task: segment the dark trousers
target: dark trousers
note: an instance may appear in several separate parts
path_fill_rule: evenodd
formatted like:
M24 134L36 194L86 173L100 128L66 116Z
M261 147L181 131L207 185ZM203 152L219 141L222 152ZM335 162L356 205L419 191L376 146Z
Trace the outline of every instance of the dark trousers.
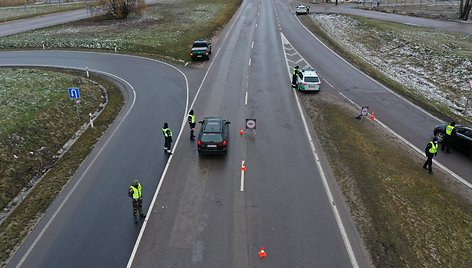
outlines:
M133 214L135 218L136 220L138 215L138 212L140 216L144 216L142 209L142 198L138 198L140 199L132 199L133 210Z
M428 153L426 153L427 160L426 161L423 166L424 169L428 169L430 174L431 172L432 174L432 161L434 154Z
M296 85L297 81L297 76L298 75L294 74L292 76L292 85Z
M194 133L195 127L196 124L194 123L189 123L190 129L190 138L192 141L195 137Z
M171 148L172 138L169 137L165 137L164 151L165 149L167 152L171 151Z
M450 151L450 135L447 135L447 133L444 137L443 141L441 145L441 149L443 152L445 149L448 154Z

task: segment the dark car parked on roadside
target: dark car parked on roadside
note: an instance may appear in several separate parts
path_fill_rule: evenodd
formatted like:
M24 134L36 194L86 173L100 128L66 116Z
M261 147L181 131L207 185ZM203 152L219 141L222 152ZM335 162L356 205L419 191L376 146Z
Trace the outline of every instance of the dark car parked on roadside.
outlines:
M468 156L472 158L472 127L470 127L459 125L455 125L456 134L452 136L450 142L451 146L460 151L465 152ZM436 126L433 132L436 137L438 138L438 142L443 142L445 134L445 129L448 124L447 123Z
M205 117L201 122L201 126L197 141L197 146L198 152L203 154L220 153L224 154L227 152L229 136L229 129L228 125L231 123L225 118L221 117Z

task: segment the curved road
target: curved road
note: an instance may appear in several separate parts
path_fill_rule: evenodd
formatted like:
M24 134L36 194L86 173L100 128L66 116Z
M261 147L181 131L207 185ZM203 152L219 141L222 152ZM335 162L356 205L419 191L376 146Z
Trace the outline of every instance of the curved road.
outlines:
M27 257L24 261L24 267L122 267L126 265L140 226L133 223L131 213L131 204L126 192L133 178L138 178L143 183L144 207L147 209L167 160L167 156L163 152L162 124L167 121L177 135L185 115L188 96L187 78L172 66L143 58L95 53L71 52L30 52L0 53L1 65L36 65L59 66L82 69L87 66L91 71L96 70L112 74L128 94L125 108L109 130L77 172L15 255L8 266L13 268L28 253ZM35 240L39 234L41 239Z
M13 268L21 261L24 267L123 267L127 263L140 228L132 222L130 202L125 193L132 177L137 177L143 181L146 211L157 186L159 192L129 263L134 267L255 267L263 265L273 267L334 267L369 267L369 261L329 169L322 169L318 163L326 164L324 157L313 154L313 146L318 147L307 138L297 106L297 101L289 87L288 65L300 55L317 70L326 82L321 90L336 90L359 104L367 104L375 110L377 117L416 146L422 148L437 120L390 92L335 56L299 24L287 3L279 0L266 1L244 1L235 18L222 35L212 59L203 70L207 72L202 86L190 81L190 91L183 75L171 66L143 58L98 53L33 51L0 53L0 65L51 65L83 69L84 67L112 74L128 93L128 100L124 110L26 240L8 266ZM193 105L199 119L205 116L221 115L229 118L231 134L230 151L226 157L199 157L192 142L188 140L188 130L186 125L174 154L166 166L167 157L162 153L162 122L168 121L176 136L185 118L187 104L197 93L198 97ZM454 153L451 157L437 157L456 172L471 176L470 165L460 166L466 159ZM240 137L237 132L244 125L244 119L253 117L258 120L257 132ZM191 81L201 81L204 74L201 70L185 69ZM287 56L287 44L282 42L281 33L298 53ZM262 263L257 256L257 252L264 245L269 255ZM242 187L241 161L246 162L245 183ZM425 131L419 134L411 126L418 126Z

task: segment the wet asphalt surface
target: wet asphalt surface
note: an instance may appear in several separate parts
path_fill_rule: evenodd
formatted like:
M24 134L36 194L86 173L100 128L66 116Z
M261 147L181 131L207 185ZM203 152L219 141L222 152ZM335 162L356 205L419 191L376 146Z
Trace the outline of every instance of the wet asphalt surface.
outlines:
M132 177L140 178L144 188L144 207L148 214L142 237L132 261L133 267L328 267L349 267L353 264L333 213L333 206L338 208L359 266L366 267L369 261L362 249L362 245L328 168L324 169L336 202L331 202L325 190L320 171L315 163L291 87L288 66L302 63L315 67L325 82L321 90L337 90L358 104L368 104L379 119L419 148L423 147L437 121L369 79L335 56L304 30L285 1L244 1L237 16L222 34L210 61L189 66L177 66L184 74L169 65L141 58L95 53L41 51L0 53L0 65L43 65L82 69L86 67L108 76L121 85L127 97L126 107L15 255L8 267L13 267L25 256L23 267L123 267L127 264L142 224L134 224L131 213L131 204L126 192ZM229 151L226 156L199 156L194 143L188 139L188 127L185 123L186 109L199 94L192 108L196 111L197 121L205 116L225 116L231 121ZM171 159L163 153L162 122L168 122L174 133L175 141L182 126L181 136ZM457 154L437 158L459 174L472 175L470 161ZM246 118L257 118L257 130L240 136ZM163 180L154 207L149 206L160 181ZM241 161L246 163L244 190L242 190ZM262 262L256 254L264 246L268 256Z

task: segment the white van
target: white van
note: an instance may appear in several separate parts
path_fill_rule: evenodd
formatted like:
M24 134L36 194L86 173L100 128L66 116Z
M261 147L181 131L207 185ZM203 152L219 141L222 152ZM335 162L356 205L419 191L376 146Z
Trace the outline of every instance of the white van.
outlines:
M297 77L297 89L301 91L318 91L320 90L321 80L316 72L313 68L305 68L307 69L302 69L301 76Z

